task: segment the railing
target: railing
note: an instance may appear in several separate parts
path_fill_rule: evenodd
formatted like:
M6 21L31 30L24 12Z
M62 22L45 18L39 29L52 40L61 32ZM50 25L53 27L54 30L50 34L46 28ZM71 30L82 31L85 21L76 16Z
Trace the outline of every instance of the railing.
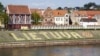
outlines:
M100 25L89 25L85 27L81 25L78 25L74 26L32 26L31 29L100 29Z

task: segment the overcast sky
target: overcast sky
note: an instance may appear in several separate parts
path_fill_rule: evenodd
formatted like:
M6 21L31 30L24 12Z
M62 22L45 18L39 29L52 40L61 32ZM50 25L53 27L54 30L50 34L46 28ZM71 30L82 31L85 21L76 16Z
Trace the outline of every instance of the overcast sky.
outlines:
M27 5L31 8L45 8L49 7L53 8L62 7L66 7L64 6L71 7L82 6L87 3L90 2L95 2L96 4L100 4L100 0L0 0L1 3L5 6L9 5L10 4L14 4L23 5Z

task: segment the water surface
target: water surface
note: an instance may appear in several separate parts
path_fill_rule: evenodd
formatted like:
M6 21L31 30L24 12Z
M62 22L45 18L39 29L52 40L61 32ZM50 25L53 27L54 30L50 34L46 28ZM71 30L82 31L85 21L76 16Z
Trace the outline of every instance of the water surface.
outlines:
M52 46L48 47L38 47L24 48L10 48L0 49L0 56L100 56L100 45L84 45L80 46L54 46L50 47Z

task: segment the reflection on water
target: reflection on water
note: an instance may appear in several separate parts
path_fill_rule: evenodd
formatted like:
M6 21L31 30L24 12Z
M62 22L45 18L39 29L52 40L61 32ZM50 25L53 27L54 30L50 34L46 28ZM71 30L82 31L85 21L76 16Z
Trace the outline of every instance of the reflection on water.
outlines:
M0 49L0 56L100 56L100 44L99 46L97 45L89 45L87 46L60 46L46 47L39 47L25 48L16 48L4 49Z

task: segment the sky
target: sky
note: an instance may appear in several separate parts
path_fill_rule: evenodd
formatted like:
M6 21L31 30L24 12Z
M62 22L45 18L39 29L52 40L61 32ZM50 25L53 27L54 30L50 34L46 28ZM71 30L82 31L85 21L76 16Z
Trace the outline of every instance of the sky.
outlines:
M62 7L75 7L80 6L81 7L85 4L90 2L94 2L99 5L100 5L100 0L0 0L0 1L5 7L10 4L15 5L27 5L31 8L39 8L43 9L49 7L53 8Z

